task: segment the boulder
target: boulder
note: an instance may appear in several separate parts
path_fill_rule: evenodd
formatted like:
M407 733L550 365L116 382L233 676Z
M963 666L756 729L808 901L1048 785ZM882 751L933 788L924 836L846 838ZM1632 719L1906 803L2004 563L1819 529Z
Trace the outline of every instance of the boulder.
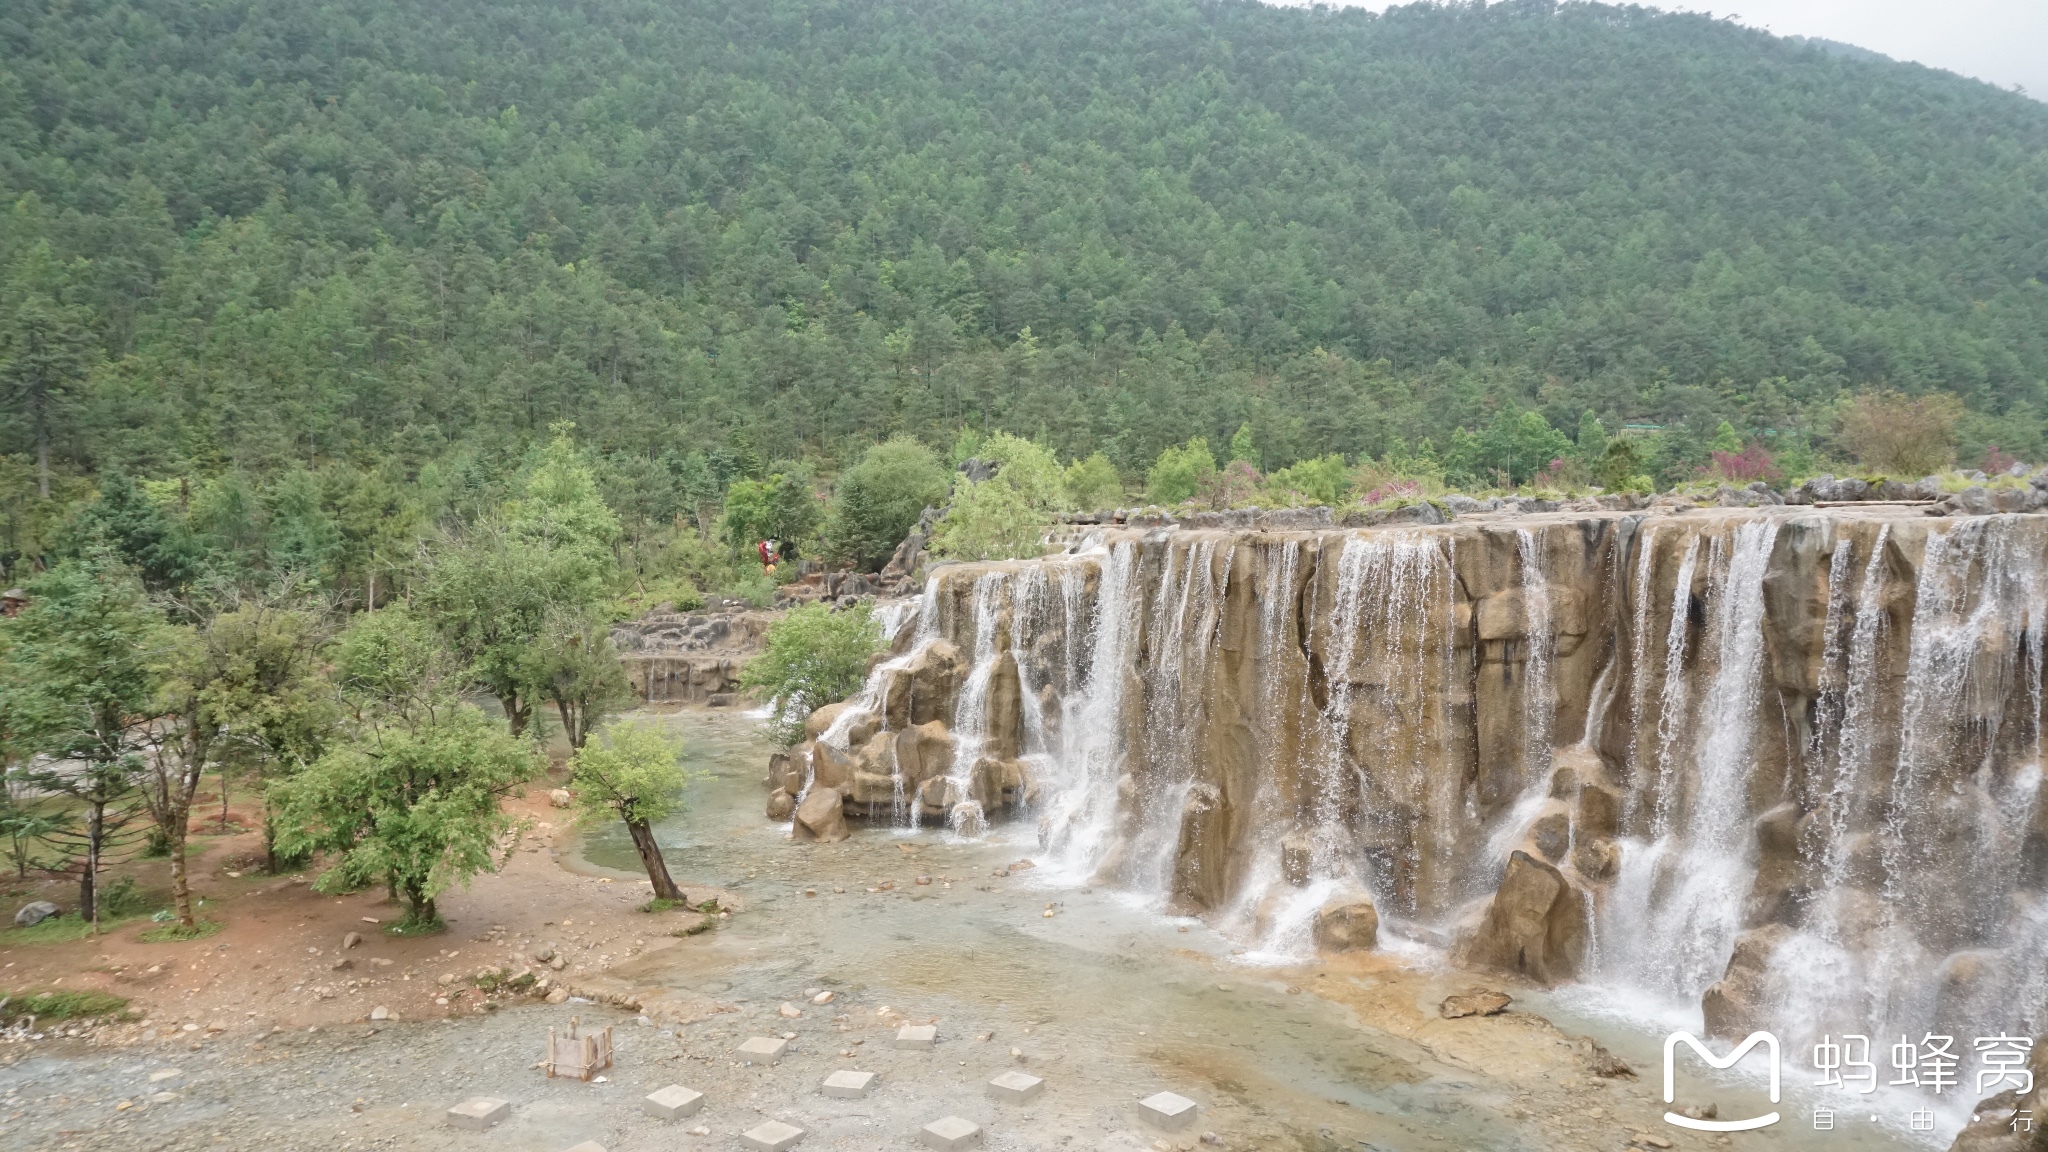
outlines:
M961 790L958 782L948 777L941 776L925 780L918 790L919 801L927 815L945 815L962 800Z
M1370 896L1362 892L1350 891L1334 895L1317 910L1313 926L1313 938L1318 949L1332 952L1363 951L1375 948L1378 923L1376 908Z
M1737 1040L1768 1026L1768 990L1770 960L1779 947L1794 933L1786 925L1772 924L1739 934L1722 979L1707 988L1702 997L1703 1022L1710 1037Z
M850 800L872 810L879 806L893 806L896 794L896 780L890 775L859 771L854 774L851 784Z
M885 692L885 710L886 728L901 729L934 721L951 722L955 703L964 676L962 656L958 648L946 640L935 640L918 653L891 678Z
M57 905L49 901L37 900L29 903L20 908L14 916L14 925L18 927L29 927L38 924L51 917L59 915L61 911Z
M895 760L897 769L913 784L934 778L946 776L952 771L955 748L954 740L943 722L933 720L903 730L895 735Z
M812 742L821 739L834 723L851 705L842 701L825 705L813 711L804 723L804 738Z
M573 797L567 789L557 788L549 791L549 798L551 806L558 809L565 809L571 807L573 803Z
M1581 839L1574 847L1572 853L1572 865L1584 879L1595 881L1606 880L1615 875L1619 868L1621 852L1618 845L1605 838Z
M1440 1015L1447 1020L1473 1016L1490 1016L1502 1014L1513 1001L1507 994L1496 991L1475 988L1446 998L1440 1005Z
M845 792L851 784L857 765L853 758L844 751L822 742L811 745L811 785Z
M793 795L802 788L809 757L810 744L800 744L786 751L781 750L771 753L769 759L767 784L772 789L780 789Z
M1586 897L1556 868L1518 850L1513 852L1502 880L1479 927L1463 948L1465 964L1518 974L1547 986L1575 977L1584 959L1587 945Z
M779 786L770 795L767 802L766 811L768 818L778 821L791 819L794 808L794 800L791 794Z
M1567 813L1554 811L1539 818L1531 827L1531 839L1537 851L1545 860L1555 863L1563 859L1571 844L1571 828Z
M842 795L835 789L815 786L797 807L793 827L795 839L831 843L847 839L850 834L844 817Z

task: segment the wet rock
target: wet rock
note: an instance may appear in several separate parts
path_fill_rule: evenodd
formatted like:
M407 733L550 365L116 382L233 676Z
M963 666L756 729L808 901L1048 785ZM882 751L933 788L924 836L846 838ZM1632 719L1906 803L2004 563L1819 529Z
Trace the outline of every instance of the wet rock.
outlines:
M1531 840L1537 851L1545 860L1555 863L1563 860L1571 844L1571 829L1569 817L1564 812L1551 812L1538 819L1531 828Z
M1794 931L1782 924L1771 924L1739 934L1722 978L1708 988L1701 997L1705 1028L1710 1036L1723 1039L1739 1039L1768 1025L1769 959Z
M807 741L819 741L837 719L852 706L849 702L842 701L824 705L811 713L804 723L804 736Z
M1378 918L1376 909L1369 895L1359 891L1349 891L1333 896L1318 909L1313 925L1313 936L1317 947L1325 951L1338 952L1371 950L1376 944Z
M1289 833L1282 839L1281 846L1282 873L1288 883L1298 887L1307 885L1312 876L1314 852L1312 838L1305 832L1297 830Z
M572 806L573 802L572 794L566 789L558 788L550 791L548 795L551 806L558 809L566 809Z
M790 819L794 811L795 803L790 793L779 787L769 795L766 807L766 814L769 819L779 821Z
M1607 1079L1634 1079L1636 1074L1631 1066L1589 1037L1583 1036L1572 1041L1581 1065L1592 1075Z
M1212 908L1226 898L1229 866L1228 811L1221 792L1215 785L1204 782L1191 786L1183 803L1178 850L1174 861L1173 894L1178 903L1196 908Z
M795 811L793 828L796 839L829 843L845 840L850 834L844 815L841 794L833 788L816 787L809 792Z
M57 905L49 901L37 900L24 905L15 914L13 922L18 927L28 927L36 925L53 916L59 915L61 911Z
M1466 964L1522 975L1546 986L1575 977L1583 961L1587 942L1584 894L1554 867L1518 850L1512 854L1505 874L1481 924L1462 950Z
M918 799L927 814L944 815L960 802L961 792L958 782L948 777L938 777L924 781L918 790Z
M1512 1002L1512 998L1505 993L1483 989L1474 989L1445 998L1440 1005L1440 1015L1447 1020L1473 1016L1490 1016L1502 1014Z
M943 721L933 720L908 728L895 735L895 758L898 770L909 782L916 783L948 775L952 770L955 752L955 742Z
M849 790L856 768L854 760L844 752L826 743L816 743L810 746L811 782L812 787L830 788L842 792Z
M1592 881L1600 881L1612 878L1618 871L1621 853L1617 844L1605 838L1580 840L1573 848L1572 865L1583 878Z

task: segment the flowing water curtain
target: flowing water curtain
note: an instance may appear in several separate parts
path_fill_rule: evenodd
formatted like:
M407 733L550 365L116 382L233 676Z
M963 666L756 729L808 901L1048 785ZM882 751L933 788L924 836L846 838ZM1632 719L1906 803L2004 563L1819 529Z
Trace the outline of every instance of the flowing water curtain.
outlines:
M1126 756L1134 774L1123 836L1127 842L1120 863L1124 881L1141 893L1165 895L1181 839L1183 812L1202 769L1199 756L1206 735L1207 697L1234 549L1218 551L1216 535L1182 536L1165 543L1165 562L1157 590L1145 612L1141 658L1143 753Z
M1140 573L1143 547L1138 540L1118 539L1094 560L1099 564L1092 603L1087 602L1085 569L1063 581L1063 610L1069 620L1085 615L1085 661L1079 654L1083 645L1069 644L1070 688L1060 696L1056 744L1048 753L1055 790L1041 824L1041 843L1064 869L1092 876L1108 857L1117 834L1120 783L1125 769L1127 680L1131 674L1142 607Z
M1695 666L1686 666L1691 587L1702 539L1695 535L1685 543L1672 592L1658 724L1657 795L1648 838L1624 842L1621 867L1611 890L1601 902L1603 952L1594 962L1605 977L1673 1000L1693 1000L1722 973L1741 922L1742 904L1753 870L1747 783L1762 680L1764 580L1779 527L1776 519L1755 519L1707 538L1706 620ZM1704 679L1705 692L1693 694L1687 682L1693 675Z

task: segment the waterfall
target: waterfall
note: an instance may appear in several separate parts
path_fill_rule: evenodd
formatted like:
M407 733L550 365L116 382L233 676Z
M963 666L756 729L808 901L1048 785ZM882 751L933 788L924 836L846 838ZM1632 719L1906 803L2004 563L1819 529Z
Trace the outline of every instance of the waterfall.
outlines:
M933 786L961 834L996 820L988 772L1026 770L1027 789L1004 785L1004 811L1037 819L1046 878L1119 885L1155 906L1198 911L1261 955L1299 960L1313 953L1317 916L1334 901L1371 900L1382 931L1463 951L1513 849L1542 860L1591 907L1590 951L1567 975L1696 1007L1752 932L1769 932L1761 1000L1743 1009L1788 1031L2014 1031L2048 1026L2048 818L2040 809L2044 644L2048 630L2048 516L1923 517L1909 511L1807 508L1608 515L1316 531L1102 528L1057 556L940 569L916 599L880 615L891 651L822 738L856 756L866 815L916 825L921 799L889 765L915 739L950 741L952 765ZM1568 764L1580 788L1552 795Z
M1556 640L1552 629L1550 595L1536 535L1528 529L1517 530L1517 555L1520 572L1525 635L1525 653L1522 708L1525 731L1523 772L1525 788L1532 792L1547 786L1552 757L1552 732L1555 709L1555 693L1551 680L1551 666Z
M1721 974L1740 924L1742 904L1754 866L1745 800L1763 651L1763 583L1779 527L1774 520L1757 520L1737 525L1731 542L1717 536L1710 541L1707 633L1703 643L1713 656L1709 682L1694 719L1681 728L1668 713L1687 706L1682 664L1668 662L1660 737L1659 778L1668 792L1659 805L1657 836L1650 844L1625 845L1616 889L1602 910L1613 922L1600 926L1600 938L1616 942L1602 960L1612 978L1672 998L1695 996ZM1694 548L1689 546L1676 588L1668 652L1682 647ZM1681 758L1678 732L1696 730L1697 738Z

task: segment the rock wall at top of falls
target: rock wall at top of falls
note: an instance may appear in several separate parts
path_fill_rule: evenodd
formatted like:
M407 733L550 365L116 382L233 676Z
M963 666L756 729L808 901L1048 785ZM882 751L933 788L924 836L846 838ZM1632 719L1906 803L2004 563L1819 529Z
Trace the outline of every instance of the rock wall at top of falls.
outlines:
M2048 608L2048 516L1928 517L1910 509L1865 507L1467 517L1446 525L1353 530L1103 530L1065 553L1025 562L944 567L890 618L895 645L859 697L814 718L814 737L776 770L788 794L832 786L856 816L974 829L1003 813L1037 819L1047 857L1097 881L1130 886L1273 950L1310 947L1319 923L1371 906L1385 931L1453 948L1464 962L1550 983L1592 979L1703 1007L1710 1029L1739 1033L1762 1022L1821 1031L2039 1029L2048 992L2048 831L2039 808L2043 617Z

